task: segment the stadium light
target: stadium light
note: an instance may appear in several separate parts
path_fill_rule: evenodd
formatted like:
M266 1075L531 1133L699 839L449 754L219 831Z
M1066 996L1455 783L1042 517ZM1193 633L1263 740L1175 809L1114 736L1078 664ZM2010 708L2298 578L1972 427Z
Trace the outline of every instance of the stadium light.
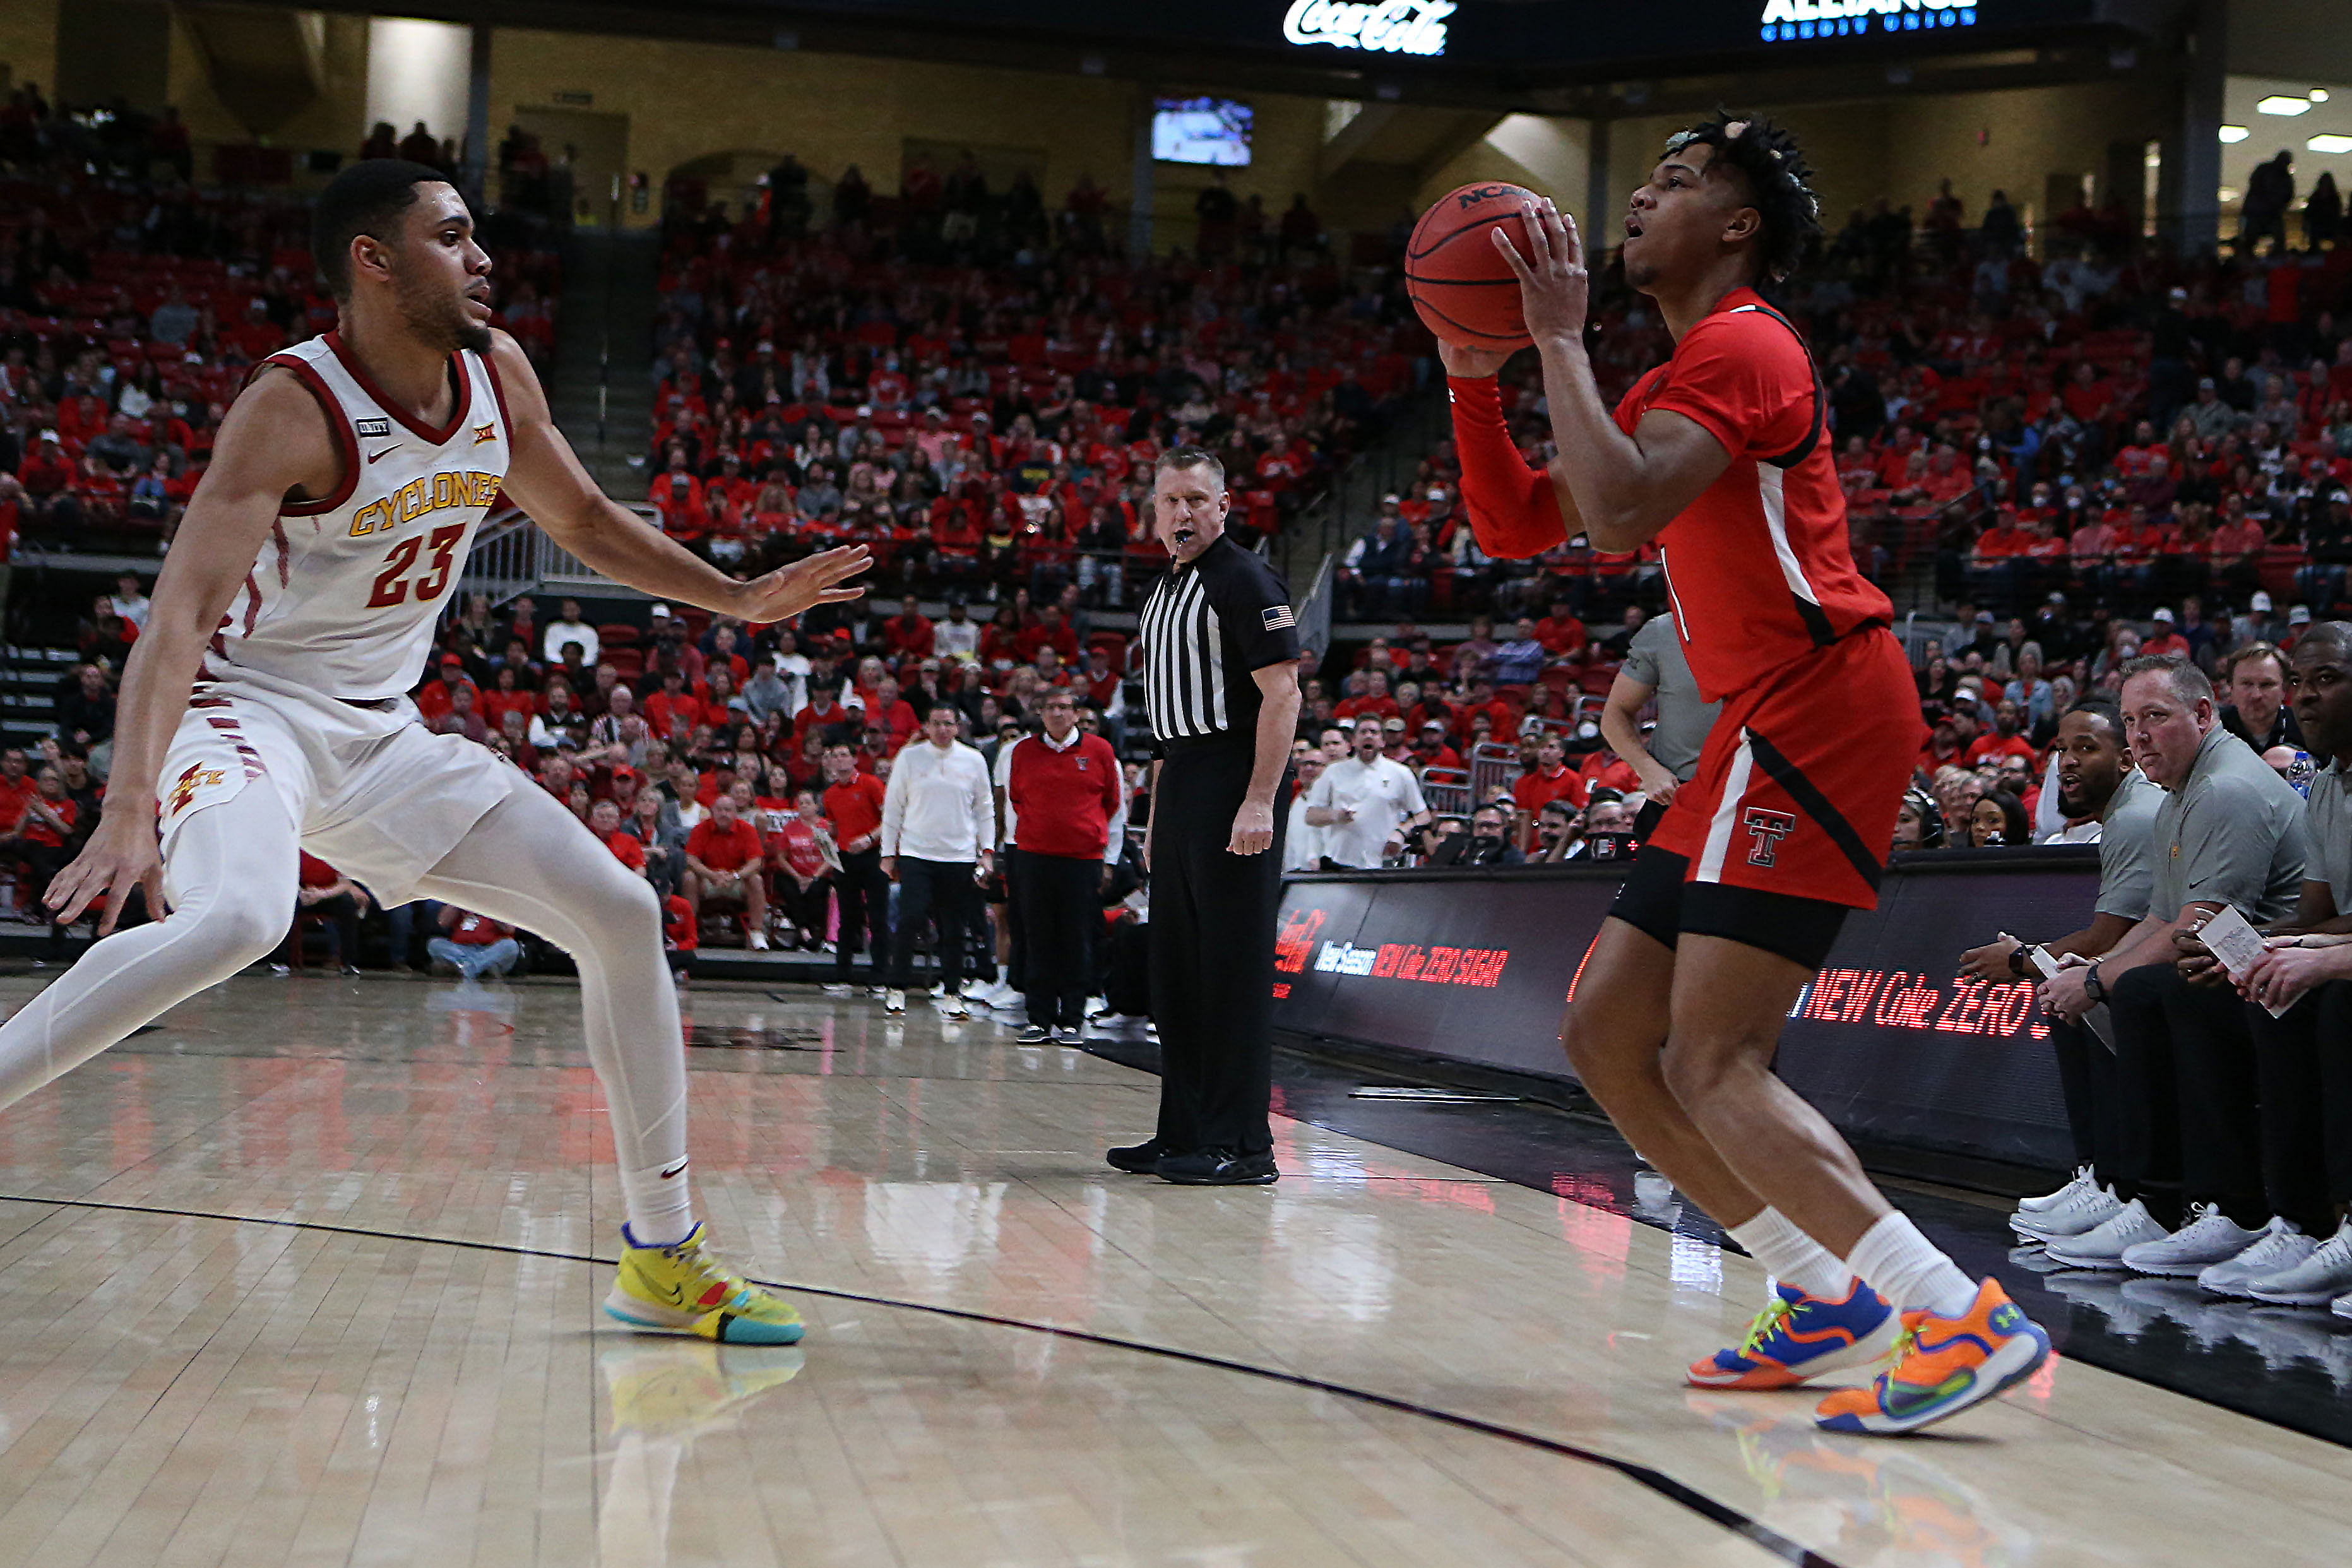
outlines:
M2309 100L2315 104L2324 104L2330 100L2328 91L2324 89L2313 89L2308 95Z
M2219 129L2219 140L2224 143L2235 143L2247 140L2251 132L2247 127L2238 125L2223 124Z
M2260 100L2256 106L2258 111L2266 114L2287 117L2298 116L2307 112L2313 104L2308 98L2282 95L2272 95Z
M2352 136L2330 133L2313 136L2306 142L2307 151L2327 154L2339 154L2352 151Z

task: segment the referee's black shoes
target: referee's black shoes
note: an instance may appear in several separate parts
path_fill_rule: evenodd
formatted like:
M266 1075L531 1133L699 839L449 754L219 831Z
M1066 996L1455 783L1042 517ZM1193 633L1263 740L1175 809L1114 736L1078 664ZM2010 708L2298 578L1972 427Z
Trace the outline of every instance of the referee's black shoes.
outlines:
M1116 1147L1107 1150L1106 1160L1113 1168L1128 1173L1156 1174L1163 1160L1176 1151L1155 1137L1137 1145Z
M1244 1155L1228 1149L1213 1147L1161 1157L1154 1172L1160 1179L1178 1184L1211 1186L1273 1184L1280 1173L1271 1154Z

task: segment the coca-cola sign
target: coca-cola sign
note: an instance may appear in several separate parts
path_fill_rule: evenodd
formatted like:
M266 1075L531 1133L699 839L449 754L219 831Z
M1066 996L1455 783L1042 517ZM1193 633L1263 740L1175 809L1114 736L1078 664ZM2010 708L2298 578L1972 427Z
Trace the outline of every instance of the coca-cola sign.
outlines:
M1448 31L1444 19L1458 9L1452 0L1377 0L1373 3L1349 3L1345 0L1293 0L1284 18L1283 36L1293 46L1327 45L1341 48L1433 57L1444 54Z

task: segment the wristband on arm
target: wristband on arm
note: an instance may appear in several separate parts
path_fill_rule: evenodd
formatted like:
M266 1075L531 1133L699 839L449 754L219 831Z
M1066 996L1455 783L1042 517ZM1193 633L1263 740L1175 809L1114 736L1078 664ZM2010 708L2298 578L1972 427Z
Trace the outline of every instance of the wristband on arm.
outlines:
M1464 498L1476 542L1490 557L1522 560L1565 542L1568 534L1548 472L1529 467L1513 442L1502 413L1498 385L1493 378L1447 378Z

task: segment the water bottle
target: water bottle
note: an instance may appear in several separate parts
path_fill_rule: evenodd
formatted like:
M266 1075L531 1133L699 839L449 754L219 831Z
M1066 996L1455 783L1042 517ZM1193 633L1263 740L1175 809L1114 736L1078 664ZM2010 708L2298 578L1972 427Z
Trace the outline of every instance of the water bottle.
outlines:
M2298 750L2295 753L2286 773L2287 780L2298 793L2308 799L2316 770L2311 755L2306 752Z

